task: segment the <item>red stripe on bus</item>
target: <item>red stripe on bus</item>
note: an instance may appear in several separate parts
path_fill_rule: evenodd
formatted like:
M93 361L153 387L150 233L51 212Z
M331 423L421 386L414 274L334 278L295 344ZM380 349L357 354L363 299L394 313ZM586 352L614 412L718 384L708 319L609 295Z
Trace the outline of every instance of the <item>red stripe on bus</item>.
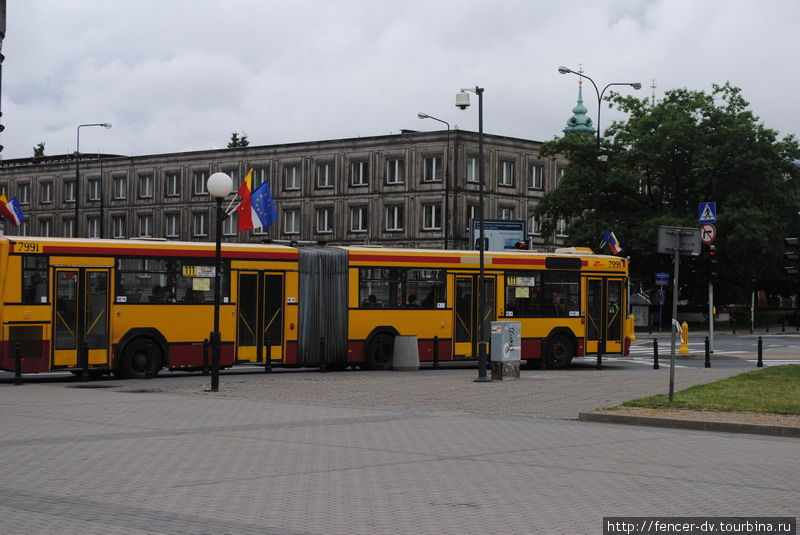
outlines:
M460 257L413 256L399 255L366 255L349 253L352 261L383 261L406 262L425 262L448 263L460 263L461 261Z
M106 255L113 256L139 255L158 256L205 257L213 258L216 250L184 249L158 249L123 247L118 248L110 247L80 247L45 245L42 250L46 254L63 254L67 255L76 254ZM223 251L222 256L228 258L278 259L296 260L298 256L296 251L286 252L233 251Z

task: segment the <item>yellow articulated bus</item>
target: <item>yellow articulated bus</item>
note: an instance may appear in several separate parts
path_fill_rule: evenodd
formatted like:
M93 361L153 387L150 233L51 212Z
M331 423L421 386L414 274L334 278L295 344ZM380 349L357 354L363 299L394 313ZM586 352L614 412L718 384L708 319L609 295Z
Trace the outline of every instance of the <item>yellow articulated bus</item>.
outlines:
M215 244L154 241L11 237L0 237L0 369L13 370L18 349L22 354L22 373L67 370L75 372L86 367L93 376L113 371L117 376L136 377L145 376L148 351L155 350L151 373L163 369L201 369L207 356L204 343L213 327ZM220 327L222 337L221 366L229 366L237 362L264 362L268 353L277 363L293 359L297 349L297 249L276 245L225 245L222 253Z
M522 360L543 360L549 368L566 368L573 358L595 353L628 354L630 341L624 314L626 309L627 261L619 257L596 255L586 248L564 248L550 254L527 251L486 252L484 260L484 310L480 313L477 299L479 276L479 251L389 249L366 247L346 247L349 257L349 313L348 362L363 362L374 369L390 366L394 336L415 334L418 338L420 361L433 360L434 342L438 342L439 360L477 359L479 327L482 320L487 333L489 321L515 320L522 324Z
M220 324L223 368L239 363L336 368L355 365L372 369L390 368L395 336L417 335L421 361L432 361L436 341L440 361L477 359L478 326L493 320L514 320L522 323L522 359L543 360L551 368L565 368L573 358L597 352L628 354L629 339L624 319L627 266L625 259L592 254L588 249L564 249L552 254L523 251L485 253L485 309L478 313L477 293L479 252L471 251L391 249L368 247L290 247L272 244L222 244ZM0 370L14 370L17 355L22 356L22 373L64 370L100 375L111 372L122 377L139 377L163 369L201 369L207 365L206 343L213 324L214 243L19 237L0 236Z

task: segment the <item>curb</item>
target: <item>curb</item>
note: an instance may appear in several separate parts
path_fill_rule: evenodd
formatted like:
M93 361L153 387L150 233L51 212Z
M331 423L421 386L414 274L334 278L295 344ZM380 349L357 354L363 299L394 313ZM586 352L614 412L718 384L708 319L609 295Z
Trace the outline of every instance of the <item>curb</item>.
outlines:
M579 413L578 420L583 421L636 425L683 429L738 433L757 434L788 437L800 437L800 428L783 426L741 423L730 423L703 421L687 420L668 418L635 416L598 412L590 412L588 413Z

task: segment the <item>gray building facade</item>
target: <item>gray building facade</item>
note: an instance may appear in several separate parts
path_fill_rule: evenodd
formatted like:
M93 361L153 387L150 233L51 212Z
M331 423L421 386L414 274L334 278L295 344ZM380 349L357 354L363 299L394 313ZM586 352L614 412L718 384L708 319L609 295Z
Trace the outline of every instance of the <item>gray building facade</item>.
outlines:
M80 195L77 235L81 237L130 238L164 238L172 240L214 241L214 205L206 190L206 179L219 170L232 176L235 188L252 168L254 187L268 179L279 216L269 229L238 232L235 214L224 222L223 240L256 242L264 239L423 248L469 248L468 221L478 217L478 134L467 130L424 132L406 131L392 135L129 157L116 155L83 153L80 157ZM484 134L485 197L485 219L526 220L526 234L536 248L545 249L566 237L566 224L560 221L554 236L542 236L531 211L544 193L558 183L565 161L538 157L539 141ZM75 154L0 161L0 192L17 197L27 218L19 228L6 225L5 234L75 236Z

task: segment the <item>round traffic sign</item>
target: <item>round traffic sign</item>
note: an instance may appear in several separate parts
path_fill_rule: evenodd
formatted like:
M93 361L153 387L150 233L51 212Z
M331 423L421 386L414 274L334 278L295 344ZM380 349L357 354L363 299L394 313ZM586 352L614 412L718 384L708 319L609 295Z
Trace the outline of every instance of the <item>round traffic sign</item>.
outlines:
M705 223L700 226L701 234L701 239L702 243L709 244L713 242L716 236L716 229L714 225L710 223Z

